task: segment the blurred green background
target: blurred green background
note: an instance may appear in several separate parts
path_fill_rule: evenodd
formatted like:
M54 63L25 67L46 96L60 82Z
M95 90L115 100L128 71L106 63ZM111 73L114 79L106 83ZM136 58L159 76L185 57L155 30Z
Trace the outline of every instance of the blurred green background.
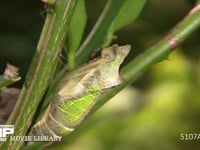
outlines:
M94 114L87 118L79 128L71 135L63 139L63 143L57 143L48 147L48 150L60 149L75 150L154 150L158 149L167 150L196 150L200 149L200 136L197 140L187 139L186 135L196 133L200 135L200 30L198 30L171 54L168 59L154 66L138 78L139 79L121 92ZM2 1L0 7L0 72L2 74L6 64L8 62L19 67L22 81L14 85L20 88L23 82L35 50L40 34L44 20L44 6L39 0ZM183 18L194 5L196 0L148 0L139 18L133 23L122 29L116 33L117 38L114 42L120 45L125 44L131 44L133 48L128 60L132 59L162 37L164 35ZM85 35L90 31L98 17L104 7L106 0L86 0L88 19ZM184 135L185 140L181 140L181 135Z

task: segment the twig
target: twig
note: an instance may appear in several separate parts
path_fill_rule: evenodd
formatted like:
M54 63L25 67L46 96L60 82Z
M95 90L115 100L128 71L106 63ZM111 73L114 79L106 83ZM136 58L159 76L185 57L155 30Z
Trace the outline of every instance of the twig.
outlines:
M76 0L61 0L54 6L48 7L48 13L46 19L40 39L32 63L25 82L18 100L14 110L11 115L7 123L8 124L15 124L15 131L12 136L25 136L31 124L34 115L39 103L41 100L54 74L58 61L60 51L63 46L68 29L71 18L76 2ZM16 142L8 140L2 144L1 143L0 149L6 149L4 150L10 149L21 150L24 142Z

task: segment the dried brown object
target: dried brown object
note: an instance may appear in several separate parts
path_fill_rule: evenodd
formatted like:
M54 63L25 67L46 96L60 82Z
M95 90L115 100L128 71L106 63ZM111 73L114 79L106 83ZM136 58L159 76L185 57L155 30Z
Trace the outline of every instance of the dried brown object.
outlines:
M19 72L19 68L8 63L7 64L4 74L4 79L9 80L17 81L21 79L18 75L19 75L18 70Z
M0 93L0 124L5 124L5 123L9 117L14 107L20 92L20 89L14 88L9 88L4 91Z

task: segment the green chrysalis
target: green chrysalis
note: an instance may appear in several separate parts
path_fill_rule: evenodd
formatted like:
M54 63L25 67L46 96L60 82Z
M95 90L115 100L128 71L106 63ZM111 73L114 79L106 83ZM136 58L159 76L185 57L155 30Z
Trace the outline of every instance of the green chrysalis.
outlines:
M52 98L51 102L42 119L37 122L33 127L29 135L41 135L57 137L57 136L66 135L73 131L82 121L87 115L90 111L99 96L104 93L110 89L123 83L123 79L119 76L119 68L125 58L128 54L130 50L130 45L120 46L116 45L106 48L102 49L101 57L93 60L77 69L71 72L64 76L59 83L55 93L56 93Z

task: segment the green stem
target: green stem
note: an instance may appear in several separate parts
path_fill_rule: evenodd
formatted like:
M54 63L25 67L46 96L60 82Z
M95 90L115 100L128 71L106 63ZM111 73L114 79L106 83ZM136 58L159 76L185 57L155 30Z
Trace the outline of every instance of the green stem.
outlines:
M59 0L56 5L51 8L49 8L48 12L43 29L36 51L23 87L17 102L16 106L11 115L7 123L8 124L15 124L15 131L12 136L25 136L30 126L37 108L42 98L46 91L55 72L56 67L58 63L60 52L62 48L68 31L71 18L76 2L76 0ZM0 149L16 149L14 150L22 149L23 142L16 142L8 140L0 145Z
M96 104L92 111L94 112L96 110L103 104L129 84L133 82L138 76L149 68L156 63L165 59L167 59L168 55L172 52L173 49L179 45L196 30L200 28L200 8L198 4L197 6L193 8L185 18L176 26L163 38L158 42L144 52L139 56L124 67L122 71L122 75L126 81L120 86L113 89L106 94L101 97L100 98Z

